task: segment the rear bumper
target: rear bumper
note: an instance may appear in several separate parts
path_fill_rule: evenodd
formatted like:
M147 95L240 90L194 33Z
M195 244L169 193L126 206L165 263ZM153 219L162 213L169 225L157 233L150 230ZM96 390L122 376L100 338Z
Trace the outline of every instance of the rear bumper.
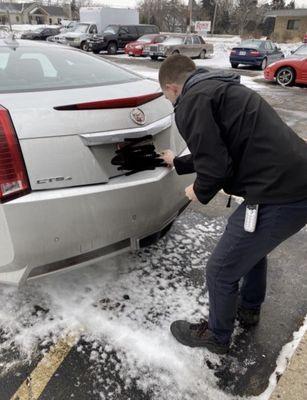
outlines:
M254 57L250 58L246 57L240 57L234 56L236 57L230 57L230 63L235 63L247 65L251 65L260 66L263 60L263 57Z
M142 239L162 230L175 218L187 202L184 193L184 188L193 181L193 176L178 176L174 170L160 168L153 171L148 171L127 177L120 177L107 184L76 188L35 192L0 206L0 283L21 284L30 277L52 272L59 269L65 269L89 264L95 260L138 248Z

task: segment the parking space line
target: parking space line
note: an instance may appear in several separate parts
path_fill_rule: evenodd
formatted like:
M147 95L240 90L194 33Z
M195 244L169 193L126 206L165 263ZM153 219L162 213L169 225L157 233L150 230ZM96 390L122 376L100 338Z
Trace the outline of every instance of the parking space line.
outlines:
M77 335L68 335L63 339L59 340L41 360L32 372L21 385L14 395L12 396L10 400L38 400L50 380L56 371L65 359L74 345L78 342L79 336Z

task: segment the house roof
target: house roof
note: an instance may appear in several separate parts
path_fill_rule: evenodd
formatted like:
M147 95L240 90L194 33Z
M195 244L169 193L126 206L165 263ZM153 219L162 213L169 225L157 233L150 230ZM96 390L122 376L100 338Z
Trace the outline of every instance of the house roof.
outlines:
M272 10L266 13L265 15L266 19L268 17L307 17L307 8L300 8L296 9L292 9L276 10Z
M39 4L34 2L30 3L15 3L1 2L0 5L0 12L7 12L7 11L15 13L20 13L24 10L32 6L36 6L45 10L49 15L54 16L61 17L65 17L66 15L63 8L62 7L54 6L47 6Z
M65 17L66 15L63 8L62 7L54 6L43 6L41 7L47 11L49 15L54 16Z

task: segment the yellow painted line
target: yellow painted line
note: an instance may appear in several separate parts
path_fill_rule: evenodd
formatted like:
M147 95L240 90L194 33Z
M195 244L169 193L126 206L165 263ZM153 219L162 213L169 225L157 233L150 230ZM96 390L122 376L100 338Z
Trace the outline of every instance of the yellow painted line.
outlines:
M57 342L43 358L32 372L21 385L14 395L12 396L10 400L38 400L50 380L56 371L67 356L72 348L77 342L80 336L76 335L69 335Z

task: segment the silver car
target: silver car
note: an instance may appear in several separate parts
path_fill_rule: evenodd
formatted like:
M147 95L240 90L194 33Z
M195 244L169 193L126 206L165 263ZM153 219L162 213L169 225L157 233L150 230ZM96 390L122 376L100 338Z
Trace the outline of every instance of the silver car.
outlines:
M144 49L143 54L151 57L151 59L156 60L160 57L162 58L166 58L171 55L176 54L180 54L185 55L192 58L197 58L204 59L208 56L212 56L214 50L212 43L206 43L202 37L202 36L194 34L171 34L166 40L161 43L157 44L146 45Z
M161 94L157 82L145 79L96 56L63 46L52 46L41 43L8 39L0 42L0 90L1 94L0 123L0 283L20 284L28 279L65 269L88 264L98 259L137 249L150 243L164 234L174 219L187 204L183 189L192 181L190 176L179 177L172 169L161 167L132 174L111 163L116 151L122 148L127 141L151 141L157 152L170 147L176 154L185 153L186 147L174 126L172 106Z

